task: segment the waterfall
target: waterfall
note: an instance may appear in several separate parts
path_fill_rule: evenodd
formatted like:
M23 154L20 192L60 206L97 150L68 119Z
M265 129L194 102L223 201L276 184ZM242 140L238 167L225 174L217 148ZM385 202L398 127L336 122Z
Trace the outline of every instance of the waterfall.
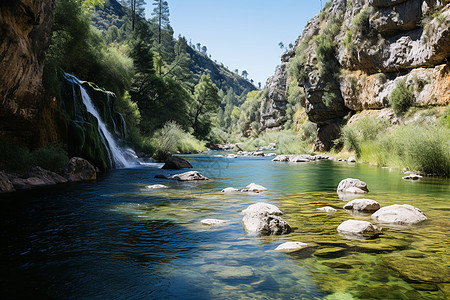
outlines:
M102 119L90 97L86 90L82 85L82 81L77 78L71 74L65 73L65 78L73 84L79 87L83 103L85 106L87 111L98 120L98 129L102 142L106 149L108 153L109 160L111 168L126 168L133 167L139 164L138 160L135 153L131 148L127 147L123 147L119 145L118 140L108 129L106 125Z

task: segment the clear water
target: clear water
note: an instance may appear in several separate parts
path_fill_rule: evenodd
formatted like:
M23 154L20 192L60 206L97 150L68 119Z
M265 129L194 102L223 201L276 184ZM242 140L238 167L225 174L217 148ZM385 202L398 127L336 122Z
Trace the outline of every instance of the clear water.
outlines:
M3 205L0 214L2 247L0 254L2 262L0 287L2 299L228 299L443 299L450 296L450 269L448 229L450 225L450 189L448 180L428 179L418 182L409 182L401 179L402 174L397 170L382 169L362 164L351 164L328 161L295 164L272 162L267 158L244 158L230 159L208 156L188 156L195 169L210 177L210 181L190 183L154 179L155 174L173 174L177 172L152 167L112 170L94 183L71 184L1 196ZM407 228L384 228L383 234L376 239L363 241L347 240L336 233L336 227L343 221L351 218L370 220L370 215L353 216L341 209L345 202L339 199L335 191L340 180L349 176L366 181L371 192L366 197L378 201L382 206L407 203L419 208L430 218L425 223ZM263 200L276 205L285 212L284 218L294 229L293 233L282 236L260 237L247 234L243 229L240 212L249 205ZM252 182L266 186L270 191L249 195L244 194L222 195L220 189L231 186L241 188ZM277 253L272 250L285 241L300 241L310 244L309 248L291 254ZM203 218L227 219L228 224L211 228L200 224ZM324 213L315 208L327 205L337 208L337 213ZM147 190L146 185L165 184L169 189Z

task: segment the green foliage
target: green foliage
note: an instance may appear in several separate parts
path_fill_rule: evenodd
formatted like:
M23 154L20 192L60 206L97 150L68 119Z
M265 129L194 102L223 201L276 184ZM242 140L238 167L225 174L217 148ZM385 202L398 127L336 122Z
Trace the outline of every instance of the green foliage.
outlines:
M396 86L392 91L390 97L390 103L394 111L397 115L405 113L413 104L414 102L414 95L412 91L407 87L405 81L403 80L398 82Z
M155 150L155 155L154 155L157 160L163 161L170 157L174 153L178 151L182 153L191 152L195 150L205 150L205 143L196 139L193 135L189 133L184 131L181 126L175 122L171 121L165 124L161 129L157 130L151 140L152 145Z
M61 171L69 160L68 157L67 152L60 147L50 145L50 146L43 147L33 151L31 151L27 148L9 142L3 139L0 139L0 170L3 170L13 172L24 172L28 171L35 166L39 166L45 169L53 171Z
M266 146L272 143L276 143L277 147L276 153L281 154L304 154L310 152L309 145L306 141L302 141L300 136L291 131L279 131L277 132L265 132L257 137L247 139L242 143L241 148L246 151L253 151L257 150L260 146Z
M443 112L441 116L441 121L442 125L449 129L450 129L450 105L447 105L447 106Z
M211 128L212 119L211 121L211 115L217 112L218 105L220 100L218 94L219 90L208 75L203 75L199 83L195 86L194 97L194 102L192 108L191 118L195 136L199 137L204 138L208 135Z
M353 18L351 26L348 30L345 38L344 43L347 49L353 52L357 49L354 43L353 44L353 39L368 34L369 28L369 23L370 11L369 7L366 7L362 10Z
M336 74L339 70L339 64L336 58L336 49L337 43L335 38L339 32L342 21L342 18L334 17L330 19L320 35L316 36L315 40L316 46L316 54L318 62L318 67L322 76Z

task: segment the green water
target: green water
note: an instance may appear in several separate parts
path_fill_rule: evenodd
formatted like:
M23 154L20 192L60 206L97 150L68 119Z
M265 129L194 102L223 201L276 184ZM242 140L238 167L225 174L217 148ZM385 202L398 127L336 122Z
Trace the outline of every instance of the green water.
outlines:
M56 298L92 298L199 299L445 299L450 296L450 265L448 229L450 225L450 189L448 180L430 179L414 182L402 180L399 170L382 169L363 164L352 164L330 161L292 164L272 161L268 158L244 158L230 159L208 156L186 156L196 170L209 177L208 181L190 183L154 179L155 174L172 174L180 172L148 168L115 170L94 184L74 185L42 195L26 193L1 215L3 221L15 230L10 235L1 237L11 245L2 251L2 257L9 256L8 268L2 274L9 286L19 286L12 278L23 278L37 287L33 290L22 290L22 295L31 295L39 290L40 296ZM367 182L370 192L363 197L378 201L382 207L392 204L410 204L422 210L428 218L424 223L408 227L391 227L383 225L382 235L370 240L347 240L336 232L337 225L348 219L370 220L370 214L352 215L341 207L347 202L340 199L335 191L339 181L347 177L358 178ZM245 233L240 212L251 204L262 201L275 204L285 213L283 217L294 230L288 235L263 237ZM265 186L269 190L258 194L221 194L220 190L227 187L241 188L252 182ZM310 247L289 254L272 251L280 244L287 241L307 242ZM50 240L60 247L50 248L43 254L36 251L21 257L22 250L35 248L41 239ZM16 211L20 218L30 218L45 224L26 230L12 220ZM227 219L227 224L212 227L199 224L205 218ZM337 213L326 213L316 209L327 205L336 208ZM165 184L168 189L148 190L146 185ZM12 238L13 234L28 237L32 244ZM67 227L70 235L57 234ZM41 291L38 286L50 286L51 290ZM13 290L2 287L7 296ZM41 216L36 216L36 206L41 210ZM43 258L46 263L36 266Z

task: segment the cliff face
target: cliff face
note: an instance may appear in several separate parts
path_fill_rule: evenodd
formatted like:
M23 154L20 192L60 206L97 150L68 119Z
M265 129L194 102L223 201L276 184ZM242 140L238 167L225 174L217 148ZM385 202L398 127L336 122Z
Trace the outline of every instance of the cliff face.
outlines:
M53 21L53 0L17 0L13 1L0 1L0 8L0 121L0 135L20 143L32 146L36 141L35 131L37 126L38 113L44 101L44 92L42 84L42 77L46 50L49 46Z
M309 21L301 37L297 40L294 57L284 63L289 65L290 73L284 72L284 79L269 80L270 85L278 86L274 90L283 90L282 98L287 99L287 90L284 86L288 76L294 76L300 86L304 88L306 99L304 106L310 120L318 125L318 150L329 150L333 145L332 141L339 136L339 128L353 112L368 109L379 109L389 106L390 94L400 80L404 81L413 91L415 98L414 106L445 105L450 104L450 68L448 62L450 54L450 1L427 0L333 0L324 11ZM272 106L279 102L280 96L270 98Z

